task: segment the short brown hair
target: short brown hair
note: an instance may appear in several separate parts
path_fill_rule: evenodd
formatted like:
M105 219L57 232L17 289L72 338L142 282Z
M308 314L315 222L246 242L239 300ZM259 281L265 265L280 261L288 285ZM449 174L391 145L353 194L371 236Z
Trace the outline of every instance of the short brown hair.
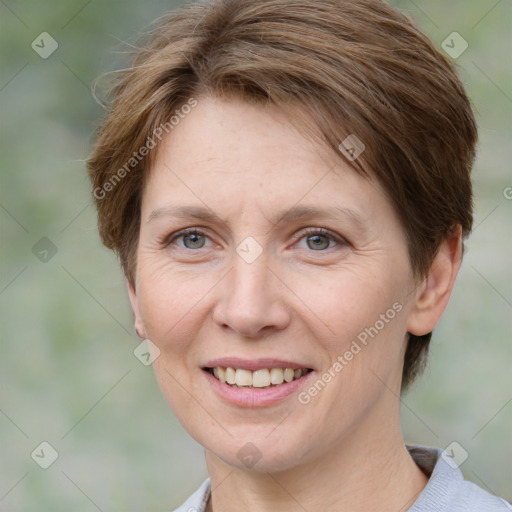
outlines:
M464 238L470 232L472 224L472 195L470 172L474 160L477 130L470 103L454 67L404 13L378 0L215 0L191 4L169 14L140 46L130 67L119 72L112 90L112 101L88 163L98 214L99 233L104 244L117 252L128 281L134 282L143 185L152 160L150 140L160 126L169 126L169 121L191 98L212 95L240 98L250 102L297 106L307 111L315 122L314 131L358 172L375 177L382 184L402 223L407 237L412 269L418 278L424 277L440 244L456 225L461 225ZM422 370L431 337L431 333L424 336L409 336L403 371L402 390ZM356 160L338 149L348 135L356 136L366 147Z

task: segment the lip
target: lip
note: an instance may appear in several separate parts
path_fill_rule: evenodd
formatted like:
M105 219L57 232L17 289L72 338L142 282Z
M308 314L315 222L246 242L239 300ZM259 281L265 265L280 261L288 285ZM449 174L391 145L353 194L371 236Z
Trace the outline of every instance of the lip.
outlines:
M243 369L253 371L266 368L268 369L277 368L305 369L306 368L316 370L309 365L301 363L272 358L246 359L235 357L225 357L223 358L213 359L204 364L202 368L224 367L225 368L230 367L236 369Z
M221 382L204 368L201 372L204 376L208 386L212 388L215 394L221 398L222 400L240 408L259 408L268 407L276 404L296 393L298 389L307 386L311 380L316 377L316 372L312 371L293 381L276 386L264 388L237 388ZM215 366L224 366L224 364L215 364ZM299 366L296 368L306 368L303 366ZM258 366L261 368L266 366ZM291 365L286 367L292 367Z

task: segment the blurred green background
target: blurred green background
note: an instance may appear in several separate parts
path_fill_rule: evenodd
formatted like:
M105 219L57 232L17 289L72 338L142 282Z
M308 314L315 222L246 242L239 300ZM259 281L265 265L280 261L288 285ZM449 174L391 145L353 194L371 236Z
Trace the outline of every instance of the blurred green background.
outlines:
M139 341L134 333L124 283L115 257L99 244L84 163L102 110L92 97L90 85L98 75L125 65L124 53L151 21L182 2L169 1L16 1L0 1L1 36L0 107L2 153L0 204L1 239L0 312L0 511L166 511L181 503L206 477L203 451L182 429L161 396L150 367L143 366L132 354ZM491 0L421 1L397 0L390 2L409 12L439 47L449 34L456 30L470 45L456 60L477 112L480 129L480 152L474 171L476 220L454 296L434 336L430 361L425 375L403 399L403 432L407 441L445 447L455 440L470 454L461 467L468 479L512 501L512 322L512 247L510 228L512 203L511 148L512 125L511 42L512 2ZM45 470L36 465L30 454L45 440L60 454L55 463ZM59 46L54 53L44 59L30 46L35 39L40 53L52 48L47 35L43 49L38 35L47 31Z

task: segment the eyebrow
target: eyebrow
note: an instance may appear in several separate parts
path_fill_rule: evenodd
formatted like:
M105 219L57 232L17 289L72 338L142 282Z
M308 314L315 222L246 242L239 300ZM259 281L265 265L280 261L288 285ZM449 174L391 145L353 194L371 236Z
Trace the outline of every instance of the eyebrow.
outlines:
M347 218L353 222L360 229L364 228L365 224L361 216L355 211L349 208L338 206L334 206L322 208L311 206L298 206L286 211L283 211L274 216L271 220L273 224L318 218L337 220ZM146 222L148 223L157 218L170 216L180 218L190 218L219 223L227 224L227 221L221 218L211 210L202 207L192 206L174 206L172 207L164 207L153 210L148 217Z
M340 206L334 206L322 208L319 208L311 206L298 206L300 207L293 208L278 215L271 221L275 224L282 222L291 222L299 220L304 220L316 218L334 219L335 220L345 218L347 218L351 220L360 227L363 227L364 223L361 216L359 215L352 209Z
M225 223L221 218L212 211L201 207L181 206L179 207L168 207L158 208L152 211L148 217L146 222L148 223L157 218L164 216L169 216L181 218L193 218L210 221Z

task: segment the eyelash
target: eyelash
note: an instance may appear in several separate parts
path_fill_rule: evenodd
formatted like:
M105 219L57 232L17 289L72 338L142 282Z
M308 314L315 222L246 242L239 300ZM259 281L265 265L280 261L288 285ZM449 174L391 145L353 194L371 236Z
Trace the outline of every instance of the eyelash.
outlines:
M294 241L295 243L308 236L320 235L328 238L340 246L347 245L347 241L328 230L324 228L307 228L294 237ZM199 235L208 238L208 236L206 232L200 228L186 228L166 238L163 245L167 247L173 243L177 239L192 235ZM333 247L328 247L327 249L316 251L311 250L311 252L325 252ZM178 248L190 251L195 251L194 249L182 248ZM200 248L196 250L203 249Z

